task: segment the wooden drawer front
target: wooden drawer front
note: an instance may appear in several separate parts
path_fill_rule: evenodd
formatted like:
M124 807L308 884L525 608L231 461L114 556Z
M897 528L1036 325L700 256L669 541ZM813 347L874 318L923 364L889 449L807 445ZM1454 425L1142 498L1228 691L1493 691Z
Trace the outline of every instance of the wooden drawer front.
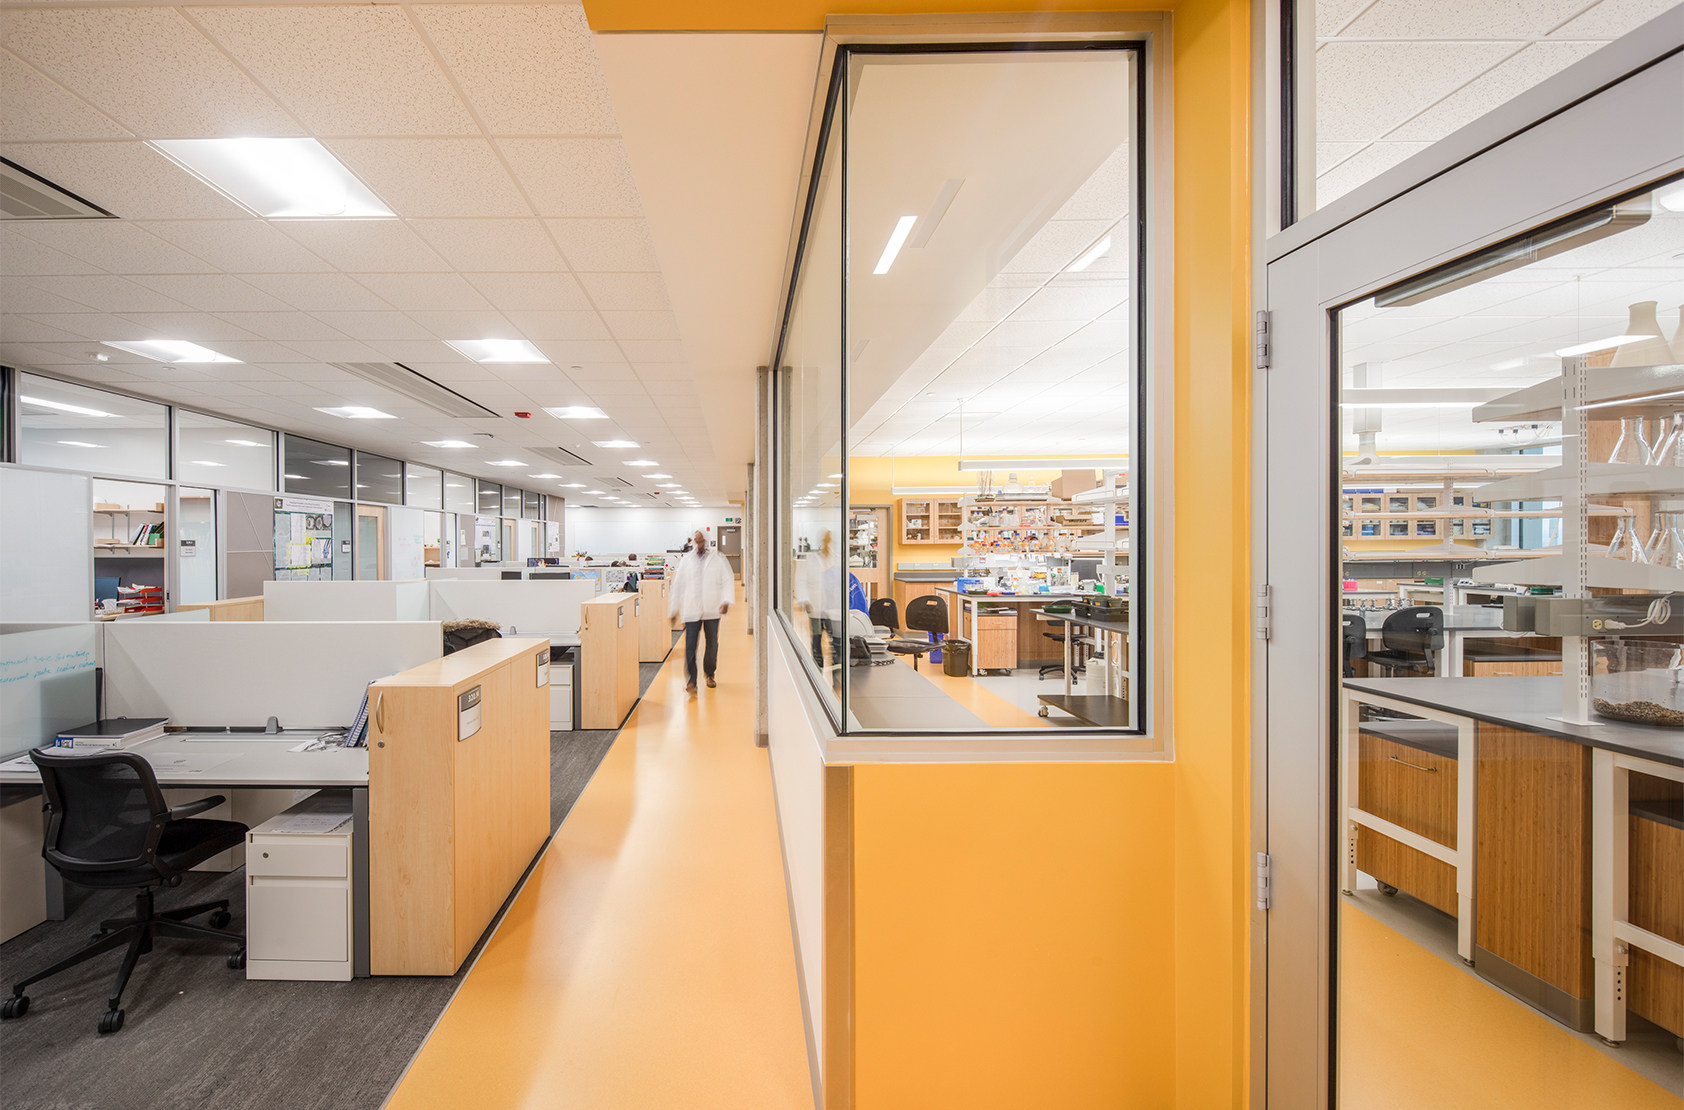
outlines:
M345 837L331 836L318 838L290 837L252 837L248 846L246 865L248 875L309 878L345 878L348 874L348 849Z
M1676 942L1684 943L1684 830L1649 819L1634 816L1630 818L1629 885L1629 917L1632 923ZM1679 1036L1684 1036L1684 969L1634 948L1627 976L1629 1009Z
M1559 676L1561 672L1561 660L1527 660L1493 661L1465 658L1463 672L1465 677L1486 676Z
M1359 808L1453 849L1456 845L1457 782L1457 761L1365 733L1359 737Z
M1369 829L1358 827L1357 864L1359 870L1454 917L1458 910L1454 867Z

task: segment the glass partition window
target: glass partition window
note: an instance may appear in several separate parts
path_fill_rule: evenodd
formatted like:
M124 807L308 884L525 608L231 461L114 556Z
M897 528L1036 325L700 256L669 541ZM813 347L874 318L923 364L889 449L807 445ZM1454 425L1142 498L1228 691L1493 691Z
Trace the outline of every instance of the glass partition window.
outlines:
M779 554L774 595L837 722L845 731L1146 730L1140 660L1145 598L1130 558L1143 489L1141 343L1142 112L1133 44L1094 48L964 49L946 52L855 47L842 53L778 364L775 445Z
M463 475L445 472L443 478L443 493L444 507L446 511L459 514L473 514L476 510L475 484L473 479Z
M1338 574L1326 587L1340 601L1337 809L1338 1070L1344 1105L1370 1104L1375 1090L1413 1089L1421 1106L1474 1107L1505 1067L1555 1072L1581 1043L1558 1026L1624 1043L1609 1069L1666 1102L1684 1093L1675 1042L1684 1027L1674 1004L1684 969L1667 957L1684 937L1684 870L1655 846L1678 841L1684 771L1684 397L1684 180L1594 208L1389 288L1337 312L1335 335L1342 444L1336 463ZM1469 1031L1458 1047L1473 1064L1423 1086L1418 1060L1396 1054L1412 1027ZM1390 1009L1396 976L1449 963L1467 989ZM1520 1012L1541 1031L1523 1045L1501 1031Z
M356 455L357 469L357 500L402 505L404 494L404 465L401 461L359 451Z
M521 515L525 518L531 520L539 520L543 518L542 503L542 495L531 491L522 491L522 510Z
M1296 86L1307 110L1299 114L1297 157L1315 168L1299 174L1298 217L1327 204L1673 7L1676 0L1584 0L1512 4L1424 4L1403 0L1298 0L1290 13L1300 60Z
M178 409L176 413L177 445L176 479L204 482L218 487L267 491L275 489L275 433L266 429Z
M98 474L161 479L168 477L167 406L26 373L19 375L19 462L28 465L76 470Z
M478 512L483 515L500 516L503 500L502 487L496 483L480 480L477 483L477 500Z
M522 516L523 498L521 490L505 486L503 490L502 503L502 515L511 518L518 518Z
M405 463L404 503L411 506L440 511L444 507L441 470L413 463Z
M286 492L310 497L348 499L352 497L351 450L290 434L284 437L283 487Z

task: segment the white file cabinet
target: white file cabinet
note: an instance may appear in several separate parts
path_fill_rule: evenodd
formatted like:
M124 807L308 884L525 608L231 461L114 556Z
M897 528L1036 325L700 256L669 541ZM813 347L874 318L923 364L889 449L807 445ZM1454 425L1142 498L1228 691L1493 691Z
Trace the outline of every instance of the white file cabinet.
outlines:
M574 684L574 655L579 649L552 647L548 678L550 693L550 722L549 727L552 731L561 730L575 729L574 706L575 691Z
M246 844L246 878L247 978L267 980L348 980L352 979L351 802L347 794L317 793L249 831Z

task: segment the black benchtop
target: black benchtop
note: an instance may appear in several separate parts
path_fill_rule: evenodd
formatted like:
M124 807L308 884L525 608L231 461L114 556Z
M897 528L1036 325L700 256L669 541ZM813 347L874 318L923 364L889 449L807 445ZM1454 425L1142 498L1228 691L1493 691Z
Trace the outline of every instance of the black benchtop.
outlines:
M1684 800L1673 799L1669 800L1651 800L1631 801L1630 806L1631 815L1680 829L1684 829Z
M1599 719L1585 726L1555 719L1561 710L1561 677L1552 676L1497 677L1345 679L1343 685L1349 691L1376 695L1461 716L1677 766L1684 766L1684 730Z
M1400 719L1375 719L1360 722L1360 731L1418 750L1453 760L1458 758L1458 736L1456 727L1432 721Z

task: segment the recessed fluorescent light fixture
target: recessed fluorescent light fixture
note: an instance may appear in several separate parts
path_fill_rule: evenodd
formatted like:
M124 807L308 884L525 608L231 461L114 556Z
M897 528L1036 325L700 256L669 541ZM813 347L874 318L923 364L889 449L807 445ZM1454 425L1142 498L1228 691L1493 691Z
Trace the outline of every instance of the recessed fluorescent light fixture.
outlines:
M961 459L957 467L962 471L1013 470L1053 470L1074 469L1081 470L1104 469L1126 469L1129 464L1127 457L1103 457L1099 458L1071 458Z
M598 447L610 449L634 449L640 446L636 441L621 439L615 440L599 441L593 441L594 445Z
M591 496L602 496L605 492L602 490L586 490L584 495Z
M556 479L560 477L560 475L553 473L540 473L528 476L534 479Z
M466 441L451 439L436 441L423 441L424 444L429 446L447 449L476 449L475 445Z
M106 445L83 441L67 440L57 441L58 444L63 445L82 448L104 448Z
M107 412L58 401L20 395L19 400L24 403L46 408L91 417L108 418L116 415Z
M173 364L208 363L236 363L240 361L193 343L181 340L140 340L122 342L104 341L103 345L162 362Z
M681 484L674 482L663 482L657 484L663 488L678 488Z
M395 419L393 415L371 407L365 406L350 405L331 407L316 407L315 411L341 418L352 419Z
M1081 255L1066 268L1068 272L1081 272L1087 268L1110 251L1112 246L1112 236L1108 234Z
M872 273L879 275L886 274L894 263L917 219L917 215L905 215L900 217Z
M230 439L223 441L227 444L248 447L262 447L268 445L255 441L240 439Z
M1670 212L1684 212L1684 181L1663 191L1659 191L1654 194L1654 201Z
M572 489L583 489L584 483L564 483L561 488Z
M448 345L466 357L479 363L546 363L550 361L529 341L516 339L488 338L473 340L445 340Z
M606 419L606 414L599 408L588 406L565 406L561 407L545 407L543 411L555 418L563 420L583 420Z
M273 219L390 219L396 215L321 144L310 138L229 138L207 139L155 140L148 144L238 204L261 217Z
M1522 368L1526 366L1529 360L1523 357L1519 357L1506 360L1495 364L1491 364L1490 369L1498 371L1502 371Z
M631 460L627 461L626 466L635 468L640 467L651 467L659 465L655 460Z
M671 475L663 473L649 473L641 476L647 480L666 479L671 477Z
M1647 338L1639 335L1623 334L1574 345L1556 350L1554 354L1560 357L1569 357L1596 352Z
M502 467L525 467L527 464L519 460L506 459L504 460L487 461L487 465Z

